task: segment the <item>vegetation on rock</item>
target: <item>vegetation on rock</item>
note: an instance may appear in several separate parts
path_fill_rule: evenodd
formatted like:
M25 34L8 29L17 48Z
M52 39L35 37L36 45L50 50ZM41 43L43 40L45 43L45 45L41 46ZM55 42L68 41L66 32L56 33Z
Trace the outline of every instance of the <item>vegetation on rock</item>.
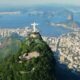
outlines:
M22 44L20 49L17 54L16 54L6 57L2 64L0 64L0 80L55 80L55 60L53 54L53 53L49 47L46 43L46 42L43 41L39 33L33 33L34 35L38 35L38 36L34 38L35 37L31 37L30 34L27 39L26 37L26 39ZM27 57L30 53L34 52L34 51L39 53L39 56L35 58L36 57L32 57L29 59L27 59ZM23 56L23 58L19 58L22 56ZM23 55L26 54L25 56Z

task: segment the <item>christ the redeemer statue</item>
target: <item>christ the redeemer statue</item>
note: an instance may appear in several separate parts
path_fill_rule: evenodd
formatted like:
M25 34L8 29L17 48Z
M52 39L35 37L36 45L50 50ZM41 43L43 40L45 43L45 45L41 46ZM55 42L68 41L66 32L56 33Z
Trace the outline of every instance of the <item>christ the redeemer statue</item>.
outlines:
M38 24L34 22L35 23L31 24L33 28L33 32L38 32L37 28L36 27Z

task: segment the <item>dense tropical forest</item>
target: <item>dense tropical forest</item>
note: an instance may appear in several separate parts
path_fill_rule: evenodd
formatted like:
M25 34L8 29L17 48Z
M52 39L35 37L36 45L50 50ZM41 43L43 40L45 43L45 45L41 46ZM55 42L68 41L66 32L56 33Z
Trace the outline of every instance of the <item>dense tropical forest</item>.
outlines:
M44 42L39 33L32 33L24 40L26 41L22 41L21 46L18 47L20 47L18 51L14 54L13 55L9 55L6 57L4 59L0 65L0 80L55 80L55 63L56 63L54 58L53 53L49 47L46 43L47 42ZM15 52L16 49L15 48L13 52ZM13 45L14 47L14 44Z

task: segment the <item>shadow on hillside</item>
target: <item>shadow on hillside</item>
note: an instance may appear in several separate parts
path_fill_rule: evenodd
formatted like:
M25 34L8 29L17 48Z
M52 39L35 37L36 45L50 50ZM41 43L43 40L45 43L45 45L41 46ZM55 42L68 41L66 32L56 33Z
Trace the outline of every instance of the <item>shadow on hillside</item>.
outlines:
M80 74L76 74L70 71L69 69L63 67L65 66L66 67L65 65L57 63L56 66L55 72L56 80L80 80Z

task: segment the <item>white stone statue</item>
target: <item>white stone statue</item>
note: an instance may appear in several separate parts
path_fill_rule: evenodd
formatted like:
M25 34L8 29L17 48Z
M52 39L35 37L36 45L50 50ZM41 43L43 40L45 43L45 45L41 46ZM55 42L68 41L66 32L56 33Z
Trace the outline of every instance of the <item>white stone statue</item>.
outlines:
M33 32L38 32L37 28L36 27L38 24L34 22L35 23L31 24L33 28Z

